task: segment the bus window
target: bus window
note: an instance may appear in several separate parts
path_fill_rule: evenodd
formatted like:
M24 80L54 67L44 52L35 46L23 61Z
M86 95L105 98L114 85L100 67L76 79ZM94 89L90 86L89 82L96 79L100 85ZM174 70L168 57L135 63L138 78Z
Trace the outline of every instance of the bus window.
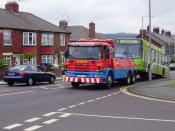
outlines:
M162 62L162 55L163 54L159 53L159 64L163 63Z

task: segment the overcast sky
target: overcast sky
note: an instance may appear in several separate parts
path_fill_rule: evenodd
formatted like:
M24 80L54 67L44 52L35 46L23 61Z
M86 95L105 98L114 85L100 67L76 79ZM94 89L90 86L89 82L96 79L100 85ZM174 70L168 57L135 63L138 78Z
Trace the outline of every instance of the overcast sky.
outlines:
M148 16L148 0L19 0L20 7L20 11L29 12L34 14L48 21L58 25L59 24L59 20L64 19L68 20L69 25L82 25L88 27L88 23L92 21L96 23L96 31L102 33L116 33L121 32L138 33L141 26L141 16ZM167 30L171 30L174 34L175 32L175 0L152 0L152 15L154 16L152 21L153 27L158 26ZM5 3L9 0L0 0L0 8L4 8ZM148 19L149 18L145 17L144 22L144 27L148 26Z

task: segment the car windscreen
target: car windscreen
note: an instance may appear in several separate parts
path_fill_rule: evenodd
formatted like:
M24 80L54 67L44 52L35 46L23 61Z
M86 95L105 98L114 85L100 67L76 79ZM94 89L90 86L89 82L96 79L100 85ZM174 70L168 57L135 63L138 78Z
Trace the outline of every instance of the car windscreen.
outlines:
M28 68L28 65L21 65L17 66L10 68L10 70L18 70L23 71Z
M128 44L122 43L117 43L115 46L115 57L122 58L141 58L142 56L142 47L141 43L135 44L130 44L126 43Z
M101 47L97 46L82 46L84 47L78 46L71 46L73 47L69 47L69 59L83 59L96 60L101 59Z

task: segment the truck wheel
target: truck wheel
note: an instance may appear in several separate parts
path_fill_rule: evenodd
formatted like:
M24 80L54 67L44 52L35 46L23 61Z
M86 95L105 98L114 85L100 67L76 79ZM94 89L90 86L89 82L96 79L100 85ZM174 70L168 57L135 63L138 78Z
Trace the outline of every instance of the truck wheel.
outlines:
M135 71L132 75L131 83L134 84L136 81L136 75Z
M71 82L72 87L74 88L78 88L80 84L75 82Z
M7 83L9 86L13 86L14 84L14 82L9 82Z
M107 77L107 83L105 84L105 88L108 89L112 87L113 82L113 78L111 73L109 73Z
M127 85L131 84L131 78L132 80L131 75L131 73L129 72L127 76L126 80L125 80Z

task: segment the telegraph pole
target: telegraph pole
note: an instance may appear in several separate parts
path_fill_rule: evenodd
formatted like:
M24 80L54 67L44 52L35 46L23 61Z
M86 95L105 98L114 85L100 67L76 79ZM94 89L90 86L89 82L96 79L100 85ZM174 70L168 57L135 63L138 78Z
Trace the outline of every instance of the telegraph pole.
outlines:
M149 43L150 57L149 70L149 79L151 82L152 78L152 67L151 69L152 65L152 54L151 41L151 0L149 0Z

